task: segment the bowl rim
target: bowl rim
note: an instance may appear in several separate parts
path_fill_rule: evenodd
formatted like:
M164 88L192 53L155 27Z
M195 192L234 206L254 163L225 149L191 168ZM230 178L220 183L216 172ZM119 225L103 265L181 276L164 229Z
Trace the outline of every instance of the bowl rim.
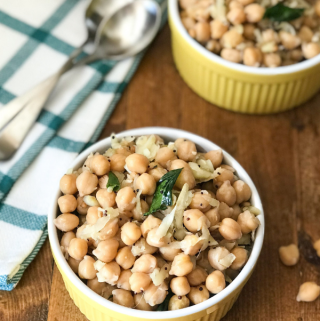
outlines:
M153 311L142 311L124 307L109 301L94 292L83 283L77 275L73 272L65 259L60 247L57 230L53 222L57 212L57 200L61 193L58 186L49 208L48 215L48 229L50 242L52 251L58 264L68 278L78 290L103 307L124 315L127 315L141 319L171 319L195 314L207 309L220 302L230 295L243 284L250 275L256 264L261 251L263 242L265 225L264 214L260 197L254 184L248 174L236 160L228 153L223 149L225 163L232 165L236 170L237 174L249 185L252 191L252 203L262 211L258 217L261 224L257 231L252 251L248 261L234 281L230 284L221 292L201 303L184 309L172 311L164 311L160 313ZM207 151L222 148L207 139L192 133L182 130L164 127L144 127L135 129L129 130L118 133L116 137L135 136L157 134L161 136L173 138L172 140L182 137L194 141L196 145L201 146ZM106 150L111 145L111 138L109 137L94 144L75 158L70 167L71 168L79 167L85 160L90 153L100 150Z
M204 47L191 37L183 25L179 15L178 0L169 0L169 16L172 20L183 39L191 46L195 49L201 54L213 62L217 63L234 70L251 74L258 75L273 76L278 75L289 74L299 72L311 68L320 63L320 54L310 59L288 66L282 66L274 68L260 67L252 67L241 64L230 62L211 52Z

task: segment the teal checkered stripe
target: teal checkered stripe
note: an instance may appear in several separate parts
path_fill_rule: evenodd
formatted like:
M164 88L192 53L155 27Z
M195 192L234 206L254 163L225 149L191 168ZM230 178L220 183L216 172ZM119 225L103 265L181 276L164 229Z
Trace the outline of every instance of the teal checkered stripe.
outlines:
M136 56L128 72L121 83L105 81L105 76L118 64L113 61L98 61L89 65L94 72L89 80L73 97L71 101L57 114L44 109L38 118L37 122L45 127L44 132L35 140L24 154L5 172L0 171L0 221L21 228L31 231L42 231L42 235L35 247L20 265L19 270L11 279L6 275L0 275L0 290L12 290L20 279L25 270L39 251L47 236L47 231L46 227L47 217L44 212L41 216L7 204L4 199L21 175L45 147L61 150L72 153L79 153L97 140L127 85L130 81L144 54L143 52ZM28 39L0 71L0 104L6 104L17 96L5 88L6 83L34 53L41 43L58 52L68 56L76 48L51 34L52 30L65 18L78 3L78 0L65 0L56 10L40 27L36 28L5 13L0 10L0 23L28 37ZM99 124L95 129L89 141L80 141L68 139L57 135L58 130L67 122L82 103L94 90L103 94L112 94L112 99ZM166 9L163 15L162 24L166 22ZM156 0L161 4L164 0ZM82 53L83 57L87 53Z

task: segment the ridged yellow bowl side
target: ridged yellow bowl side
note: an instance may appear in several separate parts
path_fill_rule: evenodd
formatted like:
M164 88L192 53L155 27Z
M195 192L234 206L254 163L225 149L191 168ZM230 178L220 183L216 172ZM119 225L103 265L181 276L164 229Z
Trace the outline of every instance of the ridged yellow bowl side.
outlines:
M180 74L184 80L199 96L216 105L236 112L258 114L266 114L279 112L287 110L297 106L309 100L320 88L320 63L314 66L294 73L273 75L261 75L248 73L232 69L217 62L211 60L200 52L182 36L178 29L170 11L169 12L169 22L171 30L173 55L176 66Z
M75 304L86 317L91 321L139 321L150 320L130 316L116 312L101 305L79 290L70 280L59 265L53 253L55 261L64 281L66 288ZM222 301L215 305L207 309L194 314L177 318L167 319L159 319L157 320L174 321L218 321L225 316L228 311L230 310L240 294L243 287L251 276L251 273L237 289Z

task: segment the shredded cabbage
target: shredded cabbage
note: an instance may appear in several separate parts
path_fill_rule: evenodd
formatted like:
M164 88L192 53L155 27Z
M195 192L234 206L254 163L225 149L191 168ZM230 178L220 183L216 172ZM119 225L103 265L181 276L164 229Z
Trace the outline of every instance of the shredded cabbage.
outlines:
M216 1L215 5L212 5L211 8L211 15L214 20L218 20L222 22L227 24L228 22L226 15L226 11L227 11L225 3L225 0L216 0Z
M98 211L103 213L107 212L107 216L100 217L95 224L90 225L90 224L86 225L86 227L80 232L78 237L82 239L87 239L91 238L98 241L98 237L99 233L112 218L116 218L119 214L119 210L110 207L105 210L101 208L98 209Z
M218 261L219 263L220 264L227 268L231 266L233 262L236 258L236 256L234 254L230 253L223 258Z
M94 264L94 266L95 270L99 272L106 263L99 260L97 260Z
M150 135L149 137L147 136L142 136L136 139L136 148L135 152L139 154L141 154L147 157L150 161L154 160L155 157L157 152L160 148L160 146L159 141L158 143L155 135Z
M213 172L208 171L198 166L200 165L194 162L189 162L189 165L193 174L193 175L195 178L197 183L205 182L215 178L217 175Z
M171 213L166 216L165 217L162 221L158 229L157 230L156 235L155 235L158 239L159 240L166 235L172 224L174 220L175 213L177 208L177 206L175 206L171 212Z
M169 272L171 268L171 264L167 263L160 268L155 268L151 274L149 274L151 279L154 284L154 285L158 286L162 284L165 280L165 279L169 277Z
M99 202L97 201L96 197L89 195L87 195L83 197L83 201L89 206L91 207L94 206L99 206Z
M114 149L110 148L103 154L104 155L102 156L109 157L113 156L116 152Z

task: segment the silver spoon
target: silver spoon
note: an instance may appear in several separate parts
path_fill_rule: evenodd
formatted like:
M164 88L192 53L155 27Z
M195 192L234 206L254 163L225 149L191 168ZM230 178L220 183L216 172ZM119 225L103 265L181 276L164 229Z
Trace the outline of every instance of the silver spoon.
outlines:
M102 20L96 32L95 43L93 52L88 56L76 62L74 60L77 54L71 57L59 71L58 73L52 76L39 85L34 89L18 99L23 98L23 106L19 108L20 113L0 132L0 160L4 160L10 158L19 147L38 116L42 108L49 96L58 80L62 74L73 67L97 60L102 59L109 59L120 60L134 55L141 51L149 45L154 38L160 26L161 18L161 10L158 4L152 0L137 0L122 7L113 15Z

